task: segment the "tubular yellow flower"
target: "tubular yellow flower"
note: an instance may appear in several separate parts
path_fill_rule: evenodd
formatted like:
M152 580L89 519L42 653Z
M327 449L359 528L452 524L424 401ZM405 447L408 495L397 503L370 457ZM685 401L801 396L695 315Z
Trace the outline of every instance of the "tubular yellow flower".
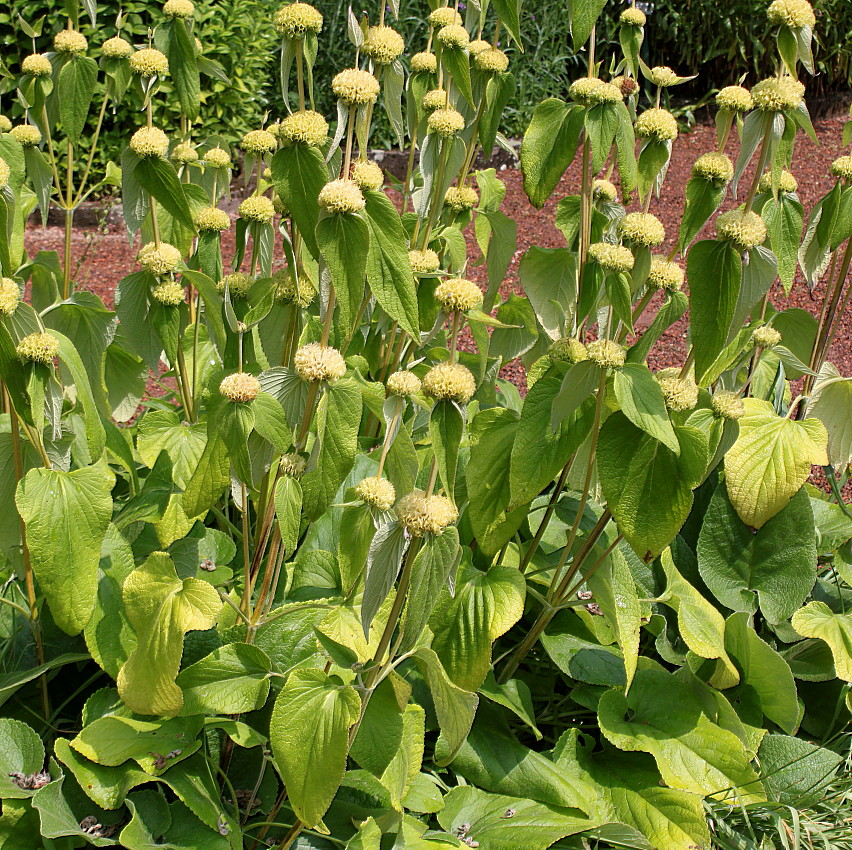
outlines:
M220 294L224 294L227 290L232 299L244 299L248 294L254 283L254 279L247 274L239 272L234 272L223 277L217 284L217 290Z
M460 364L445 362L433 366L427 373L423 381L423 389L426 395L438 400L453 400L460 403L467 403L476 391L476 382L473 375L468 368Z
M622 90L615 85L596 78L584 77L572 83L569 89L569 94L572 99L584 106L588 107L604 103L617 103L623 100Z
M786 76L779 78L769 78L758 83L750 90L756 107L763 111L771 111L775 112L795 109L802 105L805 88L803 84L791 77Z
M739 249L744 251L760 245L765 241L767 234L766 226L761 217L756 213L737 209L722 214L715 220L716 231L719 238L731 241Z
M131 44L119 36L115 36L106 40L101 47L101 52L103 56L107 58L124 59L128 58L133 52L133 48Z
M725 153L709 152L702 155L695 161L692 171L693 176L704 180L718 187L727 186L733 178L734 168L730 159Z
M428 127L430 132L433 132L444 138L449 138L454 136L465 128L465 122L463 116L456 110L452 108L440 108L431 113L428 119Z
M409 260L412 270L415 274L429 274L438 270L440 266L440 260L437 253L429 248L424 250L413 250L409 251Z
M182 258L179 249L168 243L160 242L159 246L152 242L141 247L136 259L144 269L157 276L162 276L174 272L180 264Z
M13 127L8 131L23 147L32 147L38 145L42 139L41 131L36 126L27 124L21 124Z
M11 171L9 166L5 159L0 158L0 191L8 186L11 175Z
M617 200L618 195L618 191L615 185L610 180L596 179L593 183L593 197L597 200L602 200L608 202L613 202Z
M18 344L16 348L16 353L19 358L24 361L46 364L50 364L59 352L59 341L50 333L37 333L26 335Z
M428 496L422 491L415 491L401 498L396 507L397 514L400 522L413 537L420 537L427 533L439 534L448 526L455 522L458 517L457 509L447 498L438 495Z
M166 280L152 288L151 293L152 299L165 306L178 306L183 303L185 303L186 297L185 288L174 280Z
M21 66L23 73L35 77L42 77L49 76L52 72L52 67L50 61L46 55L36 53L26 57L22 62Z
M365 200L360 188L353 180L345 179L338 179L327 183L319 193L318 202L323 209L332 214L345 213L353 213L363 210L365 206Z
M620 24L627 26L643 27L646 22L646 14L639 9L634 7L630 7L623 10L619 19Z
M436 55L430 52L420 52L411 57L410 70L412 74L429 73L435 74L437 70L437 59Z
M588 251L589 258L596 263L607 273L626 273L632 270L634 265L634 256L627 247L601 242L590 245Z
M433 27L444 27L452 24L461 25L463 21L460 13L453 8L445 5L434 10L429 15L427 20Z
M396 497L395 488L389 480L376 476L371 476L360 481L356 488L356 494L367 504L381 511L388 511L393 507Z
M448 311L466 312L482 305L483 295L479 287L473 282L464 278L448 278L439 283L435 290L435 299Z
M770 25L782 25L792 29L798 29L804 27L813 27L817 21L811 4L805 0L773 0L767 10L767 17Z
M767 349L772 348L780 344L782 337L781 333L770 326L763 326L755 329L752 334L752 339L755 345L761 348Z
M280 138L290 143L301 143L313 147L320 147L326 142L328 134L328 124L325 118L318 112L311 110L305 110L288 115L280 124Z
M589 343L586 347L588 359L600 368L609 369L619 369L624 365L626 357L626 349L614 341L606 340L596 340Z
M670 261L661 256L653 256L651 262L647 283L650 286L668 291L677 291L682 288L684 281L684 270L676 262Z
M148 78L155 76L164 76L168 71L168 59L161 51L151 48L144 48L132 54L129 58L129 65L132 71L143 77Z
M852 155L844 155L835 159L830 166L830 171L831 175L839 178L847 182L852 182Z
M474 65L480 70L491 73L503 73L508 69L509 63L509 59L505 52L496 48L491 47L474 54Z
M458 49L467 47L470 41L470 37L466 29L460 24L451 24L441 28L437 33L437 40L445 47L451 49Z
M390 65L403 53L405 46L403 37L391 27L385 26L378 26L369 28L363 47L363 52L379 65Z
M676 139L678 134L677 121L671 113L661 108L653 108L645 111L637 118L635 129L636 135L642 138L650 138L660 141L668 141Z
M456 212L460 212L474 208L479 200L478 192L472 187L466 186L464 187L449 187L445 195L445 201L446 205Z
M778 182L778 191L786 193L793 193L797 191L798 185L797 181L793 174L782 168ZM759 192L772 192L772 176L771 172L766 172L761 178L758 185Z
M696 383L690 377L680 379L680 368L667 368L656 373L655 377L663 393L667 409L677 412L693 409L698 403L699 389Z
M235 403L246 403L256 400L261 388L259 379L253 375L242 372L238 372L225 377L221 382L219 388L220 394L230 402Z
M711 400L712 409L715 415L722 418L732 420L736 420L742 417L745 412L745 406L737 393L723 390L715 393Z
M277 146L277 141L273 135L265 130L256 130L248 132L244 135L241 142L241 146L244 151L258 156L266 154L275 150Z
M294 356L294 366L301 379L307 382L320 382L325 381L332 383L343 377L346 371L346 363L339 351L331 347L325 347L318 343L310 343L297 350Z
M375 102L380 91L380 85L375 76L368 72L355 68L340 71L332 80L332 90L339 101L348 106L357 106L369 104Z
M294 453L289 453L282 456L280 461L279 466L283 473L288 476L299 480L305 473L307 466L307 461L301 455Z
M275 295L277 299L286 303L297 304L301 307L305 307L312 302L316 295L316 290L313 283L307 275L301 274L298 279L298 288L292 271L288 267L277 271L273 278L276 283Z
M413 373L407 370L401 370L390 375L387 380L386 385L387 391L391 395L408 398L417 394L421 389L422 384L419 378Z
M231 166L231 158L228 152L219 147L208 149L203 156L202 162L205 166L219 168L227 168Z
M7 133L11 131L12 127L12 123L8 117L4 115L0 115L0 132Z
M548 351L548 355L552 361L574 364L588 359L586 347L579 339L573 338L563 338L552 343Z
M195 9L194 3L190 0L166 0L163 6L163 12L166 17L170 19L187 19L193 16Z
M80 32L71 29L67 29L57 33L54 39L54 49L59 53L75 55L85 53L88 47L87 39Z
M665 238L665 230L661 221L655 216L649 213L633 212L624 216L619 223L618 230L623 240L631 244L649 247L661 244Z
M309 32L318 33L322 29L323 21L323 16L318 10L309 4L296 2L281 8L276 14L274 20L275 28L279 34L288 38L303 38Z
M754 101L751 94L746 88L737 85L733 85L722 88L716 95L716 103L719 108L732 112L741 113L750 111L754 106Z
M270 222L274 218L275 212L273 202L268 197L261 195L252 195L241 202L238 209L239 216L245 220L262 223Z
M354 165L352 173L352 178L356 185L363 191L377 191L381 189L384 183L384 174L382 170L376 163L364 160L361 160Z
M446 90L439 88L431 90L425 94L422 100L422 105L423 109L430 112L438 109L447 107L448 103L448 94Z
M186 164L198 161L199 157L198 153L189 143L179 143L173 150L171 154L171 159L181 164Z
M16 309L21 299L21 292L17 283L12 278L2 277L0 280L0 316L11 315Z
M142 158L164 157L168 151L169 143L168 137L161 129L154 127L142 127L132 135L129 145L132 151Z
M216 207L207 207L196 212L193 219L196 228L201 232L220 232L229 229L231 225L230 218L227 212Z

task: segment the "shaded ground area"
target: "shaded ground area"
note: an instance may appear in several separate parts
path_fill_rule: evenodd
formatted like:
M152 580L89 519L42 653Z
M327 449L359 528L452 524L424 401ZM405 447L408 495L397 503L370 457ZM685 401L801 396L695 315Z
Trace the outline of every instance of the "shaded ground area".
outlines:
M579 168L576 162L568 171L553 196L541 211L532 208L523 191L521 171L511 168L498 173L508 188L502 210L518 222L518 247L502 290L504 296L518 289L517 269L521 257L529 246L559 247L566 243L553 223L559 198L579 192ZM80 228L74 233L73 250L79 265L76 277L78 289L94 291L111 308L116 283L134 268L138 243L130 243L122 227L112 226L100 230L95 227ZM701 125L676 139L667 179L660 198L653 201L650 210L664 221L668 240L660 252L668 252L674 243L683 207L683 191L694 161L703 153L715 149L715 127ZM829 164L844 151L841 146L843 117L821 119L815 125L820 144L816 145L799 133L793 171L799 183L799 195L807 216L815 203L830 187ZM685 335L687 322L685 317L670 329L655 347L649 363L653 369L681 363L686 351ZM788 297L777 283L771 300L778 309L795 306L817 314L822 302L825 284L821 283L812 295L800 275ZM852 374L852 311L847 311L830 353L830 358L846 376ZM56 227L41 228L32 224L26 236L31 256L38 250L62 250L62 230ZM523 369L519 364L509 364L503 374L523 389L525 384ZM471 266L469 275L484 286L486 282L484 266ZM471 257L478 257L479 251L470 227L468 237ZM225 235L225 254L232 254L233 233ZM739 142L734 138L728 143L728 154L735 158ZM653 304L638 328L646 327L654 313ZM724 208L736 207L737 201L728 196ZM747 187L751 177L750 169L741 182L741 187ZM741 197L748 188L741 188Z

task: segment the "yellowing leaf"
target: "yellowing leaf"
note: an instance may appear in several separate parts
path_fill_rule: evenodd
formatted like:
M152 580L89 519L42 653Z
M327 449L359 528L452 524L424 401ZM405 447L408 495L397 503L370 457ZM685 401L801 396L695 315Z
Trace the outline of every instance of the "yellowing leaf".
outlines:
M823 422L828 433L828 455L830 463L838 468L838 475L852 460L852 418L849 413L852 409L852 378L843 378L833 364L827 362L821 370L808 406L808 413Z
M123 589L123 599L127 615L137 634L138 645L119 672L117 681L119 693L126 705L138 714L155 715L176 715L183 706L183 693L175 683L182 655L184 634L188 631L209 629L215 625L222 603L215 589L208 583L195 578L179 579L172 561L165 553L155 552L126 579Z
M837 677L852 683L852 614L836 614L823 602L813 601L792 615L792 625L796 632L804 637L821 639L829 645L834 660Z
M782 509L806 481L812 464L828 464L827 447L828 436L824 424L818 419L810 418L803 421L796 421L778 416L768 402L755 399L744 399L746 414L739 420L740 430L738 439L725 456L726 483L730 500L744 523L758 529Z

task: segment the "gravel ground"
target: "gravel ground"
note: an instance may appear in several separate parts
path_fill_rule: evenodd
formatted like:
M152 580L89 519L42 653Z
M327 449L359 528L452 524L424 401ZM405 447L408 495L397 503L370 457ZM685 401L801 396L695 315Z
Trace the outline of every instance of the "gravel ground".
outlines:
M518 248L501 291L504 296L518 289L517 269L520 259L529 246L561 247L565 240L553 223L559 198L579 192L579 168L576 162L568 171L552 197L541 210L533 209L523 192L521 171L509 168L498 174L508 188L502 210L518 222ZM76 275L77 287L95 292L111 307L114 288L119 280L134 268L134 258L138 245L129 241L122 228L113 226L105 229L81 228L75 231L73 248L79 267ZM715 149L715 127L700 125L676 139L667 179L660 197L653 200L650 210L666 224L668 237L660 252L667 252L674 242L683 207L683 190L694 162L702 153ZM841 138L844 117L820 119L815 125L820 144L815 144L799 133L793 171L799 183L799 195L807 216L814 204L829 188L829 164L842 153ZM686 352L685 333L687 322L685 317L670 329L655 347L649 363L654 369L681 363ZM822 283L812 295L800 276L788 297L778 283L770 296L777 309L796 306L818 314L824 292ZM829 356L843 374L852 374L852 311L847 311ZM60 228L31 225L26 236L31 256L38 250L61 250L62 232ZM505 366L503 374L525 390L525 379L522 365L516 363ZM485 286L485 266L473 266L469 271L472 277ZM470 227L468 235L471 257L478 256L478 249ZM225 254L232 254L233 233L225 235ZM738 143L735 137L728 144L728 153L735 159ZM654 313L652 308L638 327L645 327ZM724 208L734 207L737 202L729 196ZM748 170L741 184L748 187L751 174Z

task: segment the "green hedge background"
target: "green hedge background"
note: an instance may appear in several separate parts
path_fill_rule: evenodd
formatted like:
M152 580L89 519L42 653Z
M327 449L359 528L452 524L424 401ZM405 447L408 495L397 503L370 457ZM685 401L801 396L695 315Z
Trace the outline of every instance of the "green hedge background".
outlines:
M650 16L643 53L649 64L668 64L681 74L699 74L697 81L676 90L677 95L695 105L716 89L745 77L750 84L772 71L773 49L765 18L766 0L659 0ZM256 127L266 111L279 116L282 110L278 82L278 40L271 22L279 0L196 0L196 28L206 55L223 65L234 85L230 88L218 81L206 80L201 132L235 139L248 128ZM538 101L549 96L562 96L584 65L584 57L572 51L564 3L554 0L525 0L522 11L525 56L519 57L515 45L502 45L512 56L519 91L506 113L503 130L508 136L522 134ZM818 76L808 81L810 95L830 95L852 89L852 2L848 0L815 0ZM37 49L48 50L53 33L64 23L64 0L11 0L0 7L0 40L7 69L17 74L21 57L29 53L31 45L16 21L20 12L31 24L46 15L43 37L37 41ZM316 0L326 19L316 69L318 107L330 117L336 113L328 84L333 73L351 63L353 51L346 37L347 0ZM138 44L146 40L148 26L158 19L158 3L148 0L107 1L99 4L97 33L84 17L82 28L95 46L114 34L119 7L126 13L123 35ZM107 154L115 159L128 132L139 120L135 112L141 104L132 98L107 120L105 137ZM426 0L402 0L397 27L416 51L423 48L427 36L423 20ZM22 111L15 98L13 79L0 78L0 111L16 120ZM617 15L621 7L611 3L598 26L599 37L613 39L611 55L616 55ZM372 139L375 145L390 144L391 133L382 115ZM165 126L173 126L169 115L158 115ZM368 5L375 17L375 2Z

